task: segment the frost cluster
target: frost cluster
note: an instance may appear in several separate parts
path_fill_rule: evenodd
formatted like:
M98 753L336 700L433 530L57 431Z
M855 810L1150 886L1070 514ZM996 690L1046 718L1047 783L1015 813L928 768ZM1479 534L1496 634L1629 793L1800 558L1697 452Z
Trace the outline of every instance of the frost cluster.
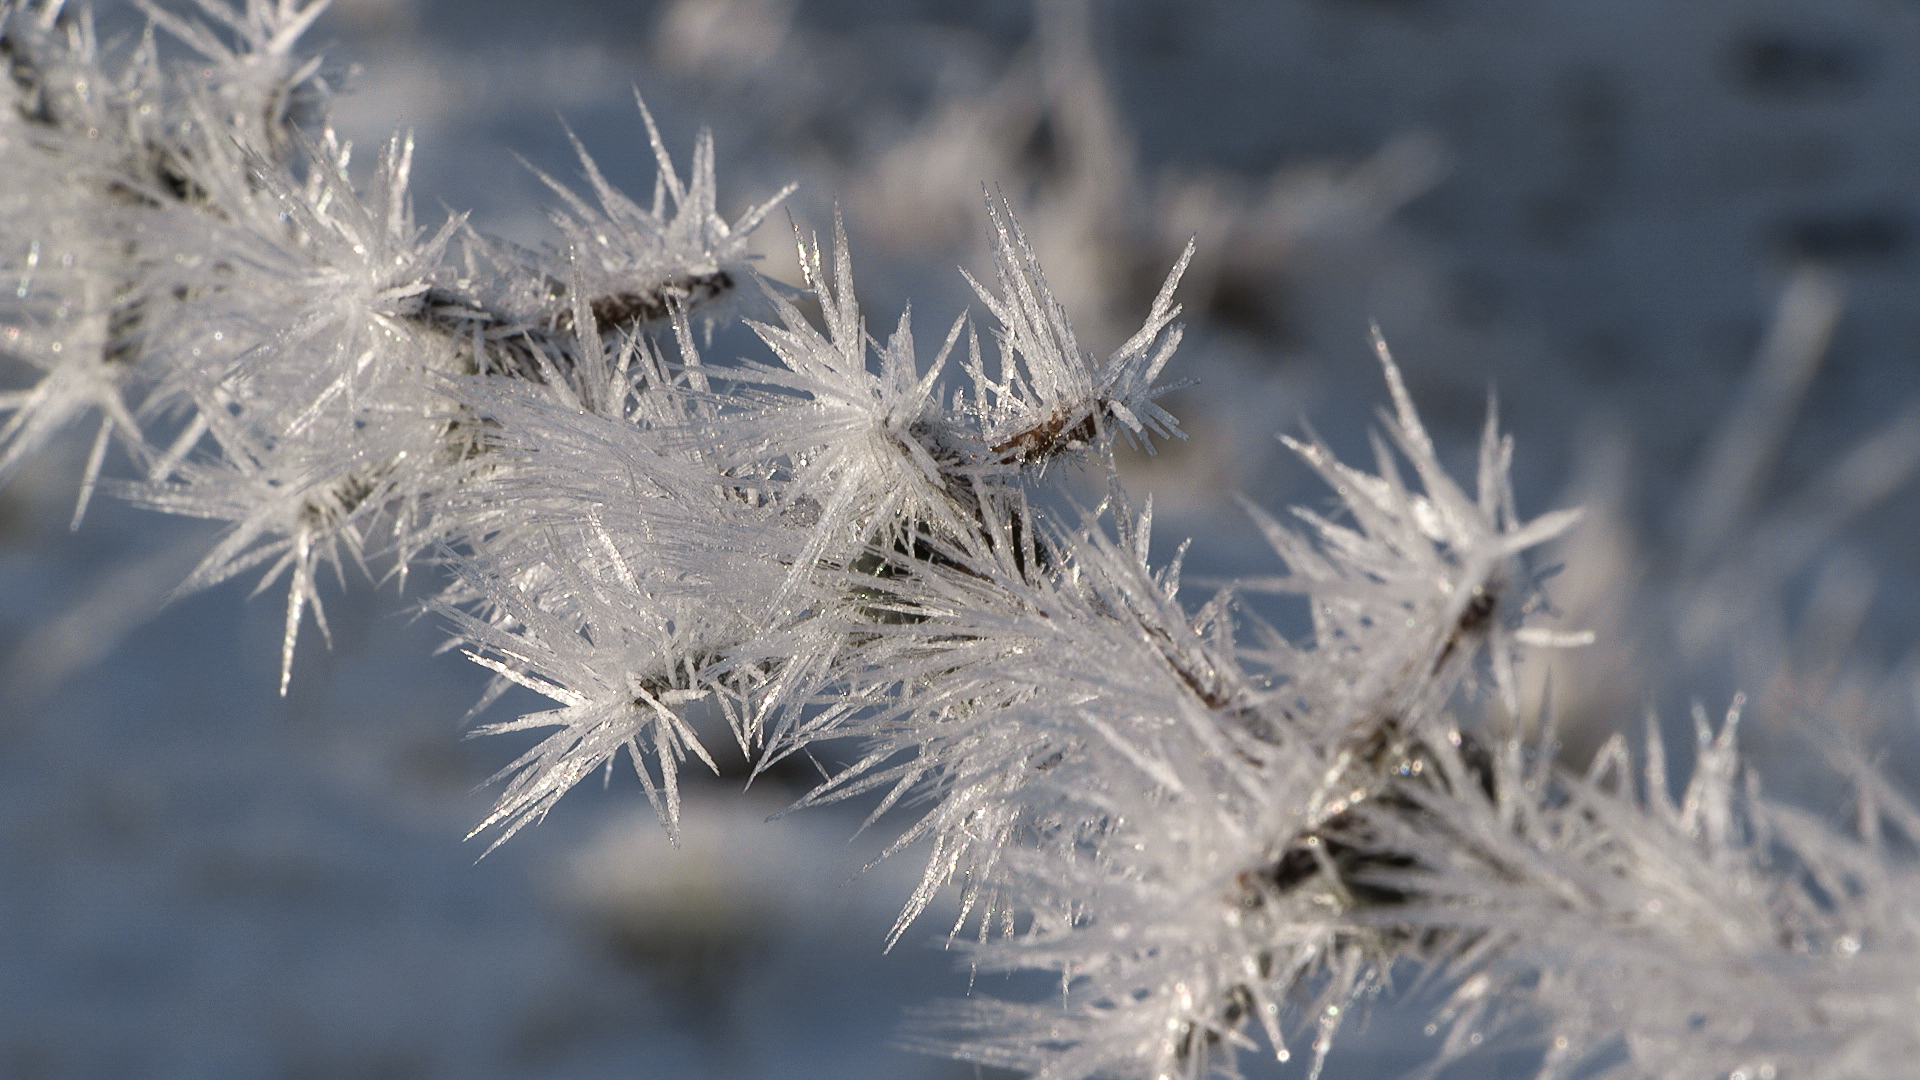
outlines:
M716 717L760 769L829 738L863 747L802 804L877 795L875 818L909 817L893 849L925 852L925 873L891 933L896 941L950 885L962 894L954 935L977 970L1040 975L1058 990L1030 1001L978 996L919 1022L912 1038L928 1049L1057 1080L1233 1074L1244 1050L1321 1062L1354 1007L1411 969L1446 987L1434 1067L1467 1058L1495 1032L1537 1043L1540 1077L1879 1078L1920 1057L1920 812L1862 766L1858 826L1846 831L1769 798L1736 754L1737 703L1717 731L1702 712L1692 777L1677 792L1654 728L1639 761L1617 740L1580 772L1521 724L1516 655L1585 640L1533 624L1543 602L1529 554L1576 523L1572 510L1523 518L1507 481L1513 448L1489 416L1471 491L1448 476L1385 347L1375 340L1390 396L1367 468L1343 463L1318 439L1287 440L1338 498L1333 511L1251 512L1277 555L1278 572L1190 600L1179 564L1150 561L1151 506L1136 506L1114 475L1114 445L1183 437L1161 399L1180 334L1175 291L1192 249L1175 261L1135 333L1104 358L1085 349L1006 202L988 199L996 273L972 284L986 316L956 320L925 359L907 313L882 337L864 324L845 233L800 240L797 287L759 278L744 242L784 192L730 223L717 212L713 142L703 136L683 177L641 107L660 178L644 203L614 190L580 148L586 195L555 181L557 241L528 251L451 221L417 225L407 191L411 141L396 136L364 177L328 124L329 76L295 46L327 0L200 0L189 16L143 1L145 36L105 48L86 8L51 0L0 3L0 260L0 350L23 376L0 399L0 476L12 474L72 426L92 433L74 523L99 487L158 510L227 523L182 591L246 574L287 592L282 693L306 613L325 632L315 579L433 569L456 645L499 677L548 697L554 707L482 728L541 737L508 771L486 831L497 844L542 817L576 782L617 765L633 768L670 835L678 831L681 769L713 766ZM700 324L739 317L765 345L758 357L709 363L695 337ZM1306 629L1276 626L1244 600L1257 591L1298 597ZM1107 484L1098 505L1077 507L1062 481L1090 473Z

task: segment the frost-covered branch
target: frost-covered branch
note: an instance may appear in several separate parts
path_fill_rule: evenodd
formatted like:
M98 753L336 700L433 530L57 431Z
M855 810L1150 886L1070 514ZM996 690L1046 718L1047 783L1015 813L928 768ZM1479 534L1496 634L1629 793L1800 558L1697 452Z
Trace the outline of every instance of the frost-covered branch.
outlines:
M670 834L678 831L683 768L715 768L719 725L760 770L833 739L860 749L800 803L868 798L873 822L908 817L889 854L921 848L926 865L889 938L895 942L952 886L975 969L1041 976L1060 989L1034 1002L979 997L923 1018L921 1046L1058 1080L1232 1074L1244 1049L1322 1062L1358 1000L1410 965L1449 987L1436 1069L1469 1055L1497 1025L1541 1039L1541 1076L1825 1078L1892 1076L1916 1053L1915 811L1863 767L1849 772L1868 806L1852 834L1770 800L1737 761L1733 715L1716 733L1702 716L1692 778L1676 798L1655 730L1636 786L1621 742L1581 775L1521 736L1516 657L1588 639L1544 628L1535 550L1575 525L1575 510L1523 517L1508 481L1514 448L1489 414L1470 490L1453 479L1376 331L1388 399L1366 468L1343 462L1317 437L1284 441L1331 488L1338 507L1280 517L1248 504L1279 565L1196 602L1182 591L1182 558L1150 559L1151 506L1132 503L1115 467L1115 437L1146 447L1183 433L1162 401L1181 334L1175 295L1193 247L1172 262L1136 331L1104 359L1086 351L1006 200L987 201L995 274L973 285L986 327L962 313L927 350L905 311L883 337L865 325L846 229L799 239L797 287L757 277L745 244L784 191L730 221L720 214L713 139L702 134L683 177L642 105L658 179L644 203L615 190L576 139L587 195L554 180L556 241L533 251L481 235L461 217L423 227L409 199L412 140L396 135L364 174L328 123L327 68L296 48L327 0L200 0L190 13L141 0L151 25L129 49L102 49L86 8L49 0L0 1L0 260L0 348L22 375L0 398L0 479L14 474L73 426L93 428L74 521L100 485L140 505L226 525L181 591L248 574L287 586L281 692L308 609L324 633L317 579L432 569L455 645L496 677L553 705L478 730L538 740L502 772L500 801L478 828L498 844L544 816L575 784L626 759ZM703 357L695 322L741 318L760 340L752 357ZM1257 592L1295 597L1302 626L1276 625L1245 600ZM1105 482L1104 502L1064 511L1076 469Z
M1899 1072L1919 1049L1916 899L1920 880L1907 857L1920 816L1870 771L1855 772L1861 812L1850 831L1770 798L1740 759L1735 737L1743 702L1737 698L1717 732L1696 706L1693 775L1676 792L1659 726L1649 720L1640 768L1617 735L1580 775L1513 740L1476 765L1440 746L1433 755L1439 783L1401 785L1399 796L1419 813L1366 813L1367 829L1406 858L1400 867L1376 869L1369 880L1406 896L1394 920L1465 944L1450 961L1458 981L1441 1018L1449 1030L1438 1061L1461 1058L1504 1027L1532 1031L1546 1048L1541 1077L1677 1078L1714 1076L1839 1078Z
M191 63L167 62L152 30L116 66L100 52L87 8L46 0L7 4L0 39L11 68L3 141L6 171L35 202L8 215L3 245L17 289L6 311L5 351L41 373L0 402L10 414L0 432L0 471L10 471L65 428L100 415L76 522L117 437L140 479L117 485L125 496L158 509L231 523L229 531L182 588L196 589L257 568L289 582L282 689L306 608L326 630L315 581L321 569L383 557L399 572L449 535L433 508L488 421L457 409L444 393L445 379L474 373L546 384L571 375L590 339L630 332L718 298L746 276L744 238L772 206L768 202L730 225L717 214L711 140L703 135L684 181L642 111L661 174L650 207L634 203L610 187L581 150L597 206L562 188L561 244L535 253L474 234L457 216L432 232L415 226L408 189L411 139L395 137L366 185L350 178L351 151L326 124L323 65L292 50L326 2L200 2L197 18L142 4L156 26L194 54Z

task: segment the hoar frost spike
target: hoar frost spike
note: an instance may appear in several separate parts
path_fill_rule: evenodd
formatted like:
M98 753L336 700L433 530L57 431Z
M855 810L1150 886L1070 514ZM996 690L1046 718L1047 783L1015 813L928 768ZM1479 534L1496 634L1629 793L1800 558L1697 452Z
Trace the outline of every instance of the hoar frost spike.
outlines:
M979 396L989 447L1006 462L1043 461L1074 445L1104 445L1115 422L1151 449L1151 437L1183 436L1176 419L1153 400L1178 387L1156 382L1179 343L1182 331L1171 323L1180 314L1172 296L1194 252L1191 240L1155 297L1143 326L1102 363L1082 352L1065 312L1049 290L1034 251L1006 205L989 199L988 210L994 227L998 296L968 275L969 283L1000 324L999 334L1004 354L1001 383L988 383L983 374L975 376L978 390L992 389L991 397Z

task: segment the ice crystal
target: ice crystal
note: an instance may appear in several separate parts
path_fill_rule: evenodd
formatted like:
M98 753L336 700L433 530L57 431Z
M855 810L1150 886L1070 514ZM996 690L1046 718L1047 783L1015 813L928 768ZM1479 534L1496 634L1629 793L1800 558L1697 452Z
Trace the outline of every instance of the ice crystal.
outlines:
M811 547L799 569L818 563L828 550L853 549L877 531L889 535L924 523L949 533L970 527L956 501L968 484L966 443L972 440L941 411L935 388L964 323L957 319L927 371L918 370L909 314L903 313L893 334L883 343L872 342L861 319L844 229L836 222L831 268L814 242L800 244L801 269L822 309L825 333L813 327L789 300L768 290L781 324L751 323L777 361L777 365L751 363L731 377L750 390L742 410L730 412L714 431L716 462L729 469L782 462L787 500L819 506ZM870 351L879 369L871 371Z
M540 173L542 180L560 196L567 209L553 215L580 279L571 287L575 296L584 296L601 331L607 332L665 320L675 307L696 308L737 288L747 264L745 242L766 216L792 190L790 186L729 224L716 210L715 154L711 133L703 130L696 141L689 178L683 182L643 101L638 103L658 170L650 208L640 206L608 183L578 138L571 139L598 206L592 206L558 181ZM559 313L562 322L573 318L570 309Z
M1171 298L1194 251L1190 243L1160 289L1141 328L1102 362L1082 351L1066 313L1049 288L1034 251L1004 202L997 206L988 201L994 230L998 295L968 276L975 292L999 322L1003 356L1000 382L989 382L983 372L975 376L989 446L1006 461L1042 461L1074 446L1104 447L1112 440L1116 422L1132 437L1143 441L1180 434L1176 419L1154 402L1173 387L1156 383L1182 336L1174 321L1180 311Z
M500 426L486 438L484 467L450 497L446 509L462 522L463 581L450 610L471 655L502 676L557 700L562 708L481 729L498 732L554 727L562 729L510 768L516 775L486 826L500 824L509 836L624 746L670 828L678 816L676 762L687 753L712 762L683 713L696 702L727 717L742 745L753 745L757 687L767 674L751 665L716 667L762 627L768 605L807 541L778 504L757 497L675 446L674 437L701 409L681 396L694 376L671 374L650 345L635 341L611 361L623 398L603 412L558 402L530 387L473 379L462 397ZM647 771L650 762L661 771L657 785ZM632 382L636 357L646 373Z

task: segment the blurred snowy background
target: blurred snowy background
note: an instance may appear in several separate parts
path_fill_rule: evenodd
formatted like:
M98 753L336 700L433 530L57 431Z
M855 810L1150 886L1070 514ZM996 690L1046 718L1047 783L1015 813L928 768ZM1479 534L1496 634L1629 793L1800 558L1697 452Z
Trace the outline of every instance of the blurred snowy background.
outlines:
M1178 363L1197 383L1171 403L1195 438L1126 471L1157 499L1160 542L1196 537L1191 575L1214 578L1275 568L1231 497L1321 505L1324 495L1270 437L1307 421L1355 456L1383 390L1365 335L1379 321L1429 421L1465 469L1492 388L1519 443L1515 480L1525 514L1579 501L1593 508L1550 591L1569 626L1597 629L1601 645L1555 660L1550 680L1571 761L1652 706L1674 721L1697 696L1717 710L1736 687L1755 695L1749 741L1769 784L1826 813L1844 809L1816 762L1833 747L1864 746L1909 790L1918 773L1920 357L1920 7L1909 0L555 0L339 0L310 37L345 87L335 118L360 146L412 128L421 216L468 209L481 230L542 243L549 196L519 158L564 180L577 175L562 119L628 192L650 191L653 169L632 97L641 91L678 155L710 124L729 216L795 180L794 222L818 230L843 207L870 324L888 326L910 297L923 327L942 326L971 299L954 265L984 265L983 182L1012 199L1088 344L1115 345L1190 235L1200 252L1181 290L1191 332ZM330 601L334 646L303 648L289 698L274 697L281 612L238 583L162 606L207 538L189 524L102 504L78 534L65 531L80 447L0 492L0 1076L24 1078L967 1077L976 1070L892 1049L903 1006L966 992L930 918L891 957L879 955L912 859L859 875L886 833L849 843L859 815L818 811L763 825L806 777L776 777L743 800L735 774L692 792L686 846L670 849L631 780L570 795L550 820L485 858L461 837L491 801L477 786L521 748L458 737L484 680L400 594L358 584ZM1390 1077L1424 1058L1417 1010L1388 1001L1332 1055L1328 1077ZM761 233L766 273L791 280L790 234L779 217ZM102 0L106 25L131 31L138 19Z

